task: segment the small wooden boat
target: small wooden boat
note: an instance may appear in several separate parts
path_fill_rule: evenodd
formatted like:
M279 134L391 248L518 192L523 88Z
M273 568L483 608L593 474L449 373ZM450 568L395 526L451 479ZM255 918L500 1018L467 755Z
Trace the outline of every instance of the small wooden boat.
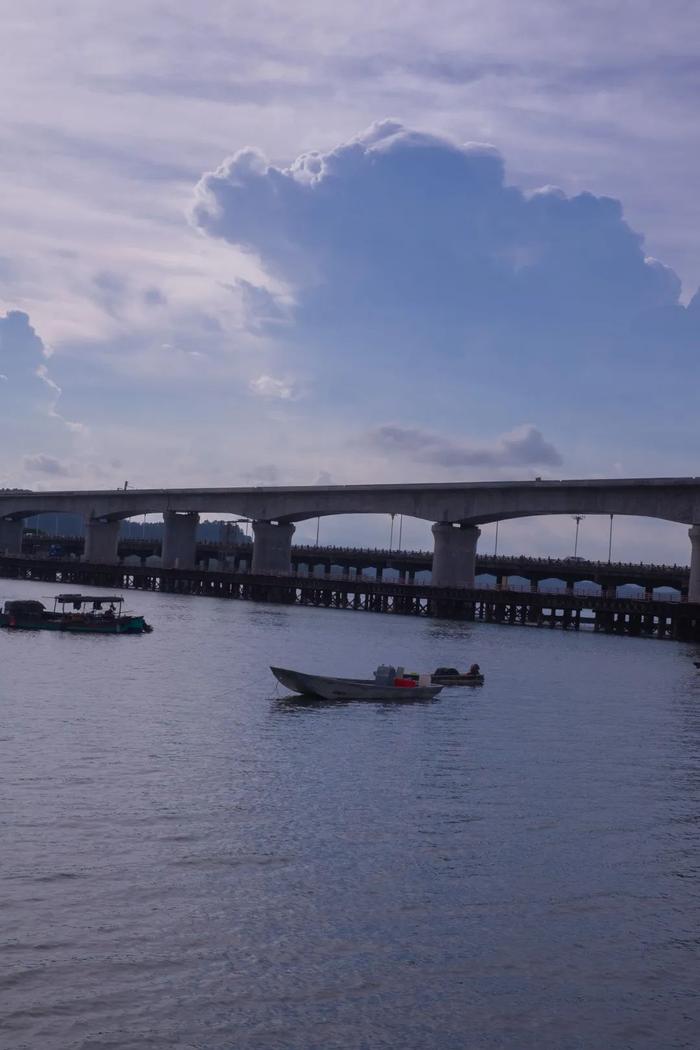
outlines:
M434 684L439 684L443 686L455 686L484 685L485 677L482 672L459 672L456 668L440 667L431 675L431 682Z
M386 682L374 680L336 678L306 674L288 669L271 666L271 671L280 683L294 692L324 700L338 701L347 700L400 701L431 700L441 692L441 686L423 686L413 685L395 686L392 681Z
M7 600L0 615L0 627L11 629L65 631L77 633L125 634L137 634L150 633L153 629L141 616L122 611L123 598L119 596L83 596L79 594L62 594L55 597L53 610L47 610L42 602L35 600Z

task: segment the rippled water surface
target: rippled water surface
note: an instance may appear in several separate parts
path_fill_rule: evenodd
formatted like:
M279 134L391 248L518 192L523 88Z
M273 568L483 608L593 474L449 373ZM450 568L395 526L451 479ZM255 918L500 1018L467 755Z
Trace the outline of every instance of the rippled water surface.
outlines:
M696 1048L700 1043L699 952L700 674L693 666L694 647L665 642L134 593L128 601L156 625L145 637L79 637L47 633L0 633L1 794L0 1046L13 1050L196 1048L219 1050L381 1050ZM268 664L346 675L368 674L382 660L425 670L443 664L465 666L475 659L488 674L482 690L446 690L435 704L316 707L280 703ZM0 581L4 596L47 594L51 586Z

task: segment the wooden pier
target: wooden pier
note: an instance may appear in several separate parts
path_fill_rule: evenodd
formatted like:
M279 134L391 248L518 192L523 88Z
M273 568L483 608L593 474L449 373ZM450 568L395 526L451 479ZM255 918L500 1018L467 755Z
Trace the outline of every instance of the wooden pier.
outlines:
M112 589L130 589L380 613L481 621L493 623L578 630L584 627L607 633L700 641L700 604L684 602L562 593L525 592L482 588L468 589L435 588L430 585L360 578L275 575L193 569L164 569L146 566L102 565L69 560L61 561L12 556L0 557L0 576L10 579L56 583L65 588L91 586ZM12 588L6 588L8 598Z

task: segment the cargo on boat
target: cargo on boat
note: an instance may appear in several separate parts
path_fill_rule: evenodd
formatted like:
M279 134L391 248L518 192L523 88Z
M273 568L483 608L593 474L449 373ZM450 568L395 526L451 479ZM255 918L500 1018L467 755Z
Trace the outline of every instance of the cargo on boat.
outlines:
M55 597L53 609L49 611L40 600L7 600L0 615L0 627L11 629L65 631L77 633L125 634L140 634L152 632L153 628L147 624L143 616L123 611L124 599L120 596L85 596L78 594L62 594Z

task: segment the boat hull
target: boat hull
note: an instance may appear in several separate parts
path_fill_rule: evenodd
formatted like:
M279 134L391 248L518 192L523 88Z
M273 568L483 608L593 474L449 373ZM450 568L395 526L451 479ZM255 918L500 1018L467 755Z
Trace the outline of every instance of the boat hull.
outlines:
M271 667L272 672L281 684L297 693L329 701L355 700L396 701L431 700L440 693L442 686L418 687L398 687L380 684L372 680L341 679L310 675L283 668Z
M41 630L77 633L104 634L138 634L149 633L152 629L141 616L125 617L110 623L106 622L94 623L76 620L72 622L49 616L39 618L15 616L0 614L0 627L12 630Z
M468 686L483 685L486 677L482 674L477 675L439 676L434 675L430 677L433 684L439 684L444 687L457 686Z

